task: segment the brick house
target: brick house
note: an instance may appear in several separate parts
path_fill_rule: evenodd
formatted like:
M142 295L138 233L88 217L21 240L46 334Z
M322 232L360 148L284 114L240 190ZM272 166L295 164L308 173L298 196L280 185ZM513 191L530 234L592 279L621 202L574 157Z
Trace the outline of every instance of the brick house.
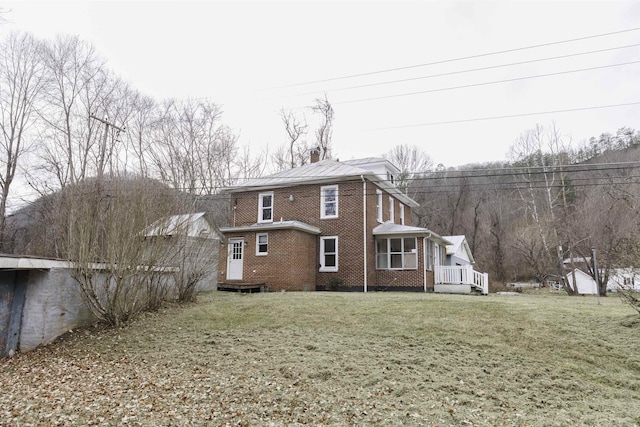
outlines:
M394 178L400 171L385 159L373 158L345 161L321 160L313 153L311 163L300 167L223 189L231 201L230 227L221 228L227 243L227 250L220 250L218 285L220 289L265 286L270 290L287 290L291 291L335 289L367 291L372 290L404 290L425 291L434 289L436 265L444 264L446 247L452 243L428 229L410 226L413 208L419 205L394 185Z

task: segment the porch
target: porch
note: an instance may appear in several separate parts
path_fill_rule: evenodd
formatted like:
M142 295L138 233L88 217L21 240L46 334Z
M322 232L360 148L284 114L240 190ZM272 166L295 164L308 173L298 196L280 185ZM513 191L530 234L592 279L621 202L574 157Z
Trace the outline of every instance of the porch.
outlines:
M475 271L472 265L462 266L444 266L440 265L434 267L435 292L448 293L469 293L476 292L484 295L488 295L488 274Z

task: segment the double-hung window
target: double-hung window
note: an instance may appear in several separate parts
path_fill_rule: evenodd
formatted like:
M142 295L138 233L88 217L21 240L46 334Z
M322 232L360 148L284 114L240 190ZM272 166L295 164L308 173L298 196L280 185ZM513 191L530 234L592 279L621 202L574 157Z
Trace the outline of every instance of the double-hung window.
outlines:
M256 234L256 255L259 256L263 256L267 255L268 251L268 234L266 233Z
M259 193L258 216L258 223L273 222L273 202L274 196L272 191L267 193Z
M434 245L432 241L424 239L426 240L425 245L425 264L426 262L425 268L426 270L433 271L434 267Z
M377 202L376 200L377 206L376 205L377 212L377 221L379 222L383 222L383 195L381 190L376 190Z
M338 185L333 185L329 186L321 186L321 208L320 217L324 219L329 218L338 218Z
M395 237L393 238L382 238L376 239L376 268L382 270L413 270L417 269L417 239L414 237Z
M319 272L338 272L338 236L324 236L320 238L320 265Z
M394 201L393 197L389 197L389 212L390 222L395 223L395 208Z
M400 203L399 206L399 207L400 224L405 226L405 219L404 221L405 212L405 208L404 204Z

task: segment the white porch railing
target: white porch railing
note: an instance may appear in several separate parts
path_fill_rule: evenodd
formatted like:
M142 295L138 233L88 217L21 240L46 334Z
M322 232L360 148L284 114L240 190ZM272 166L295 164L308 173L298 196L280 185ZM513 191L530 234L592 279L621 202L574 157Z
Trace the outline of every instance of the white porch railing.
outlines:
M470 285L481 291L483 295L488 295L488 274L475 271L471 265L466 266L435 266L434 273L436 284L463 284Z

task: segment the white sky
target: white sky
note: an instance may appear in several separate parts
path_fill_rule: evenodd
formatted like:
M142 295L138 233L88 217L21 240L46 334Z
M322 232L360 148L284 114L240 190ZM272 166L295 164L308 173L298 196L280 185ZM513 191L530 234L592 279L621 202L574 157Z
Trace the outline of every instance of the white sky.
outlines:
M549 61L344 90L335 89L466 70L582 52L640 44L640 30L573 42L466 60L296 86L290 85L434 62L578 38L640 27L640 1L433 2L429 1L301 1L277 2L267 1L238 1L160 2L156 1L0 2L0 6L10 10L8 24L0 26L0 36L10 30L25 30L42 37L73 33L92 43L108 62L107 66L142 92L157 99L208 98L224 107L223 121L241 134L240 142L254 149L274 149L287 140L278 112L282 108L299 108L313 104L313 98L327 96L335 110L333 150L341 160L381 155L397 144L414 144L424 149L435 162L450 166L505 159L509 147L519 134L537 124L555 124L575 143L624 126L640 129L640 105L503 119L423 126L419 124L640 102L640 63L554 76L448 90L443 88L640 61L640 46ZM421 91L429 93L356 102L363 99ZM311 112L306 110L307 121L312 122Z

